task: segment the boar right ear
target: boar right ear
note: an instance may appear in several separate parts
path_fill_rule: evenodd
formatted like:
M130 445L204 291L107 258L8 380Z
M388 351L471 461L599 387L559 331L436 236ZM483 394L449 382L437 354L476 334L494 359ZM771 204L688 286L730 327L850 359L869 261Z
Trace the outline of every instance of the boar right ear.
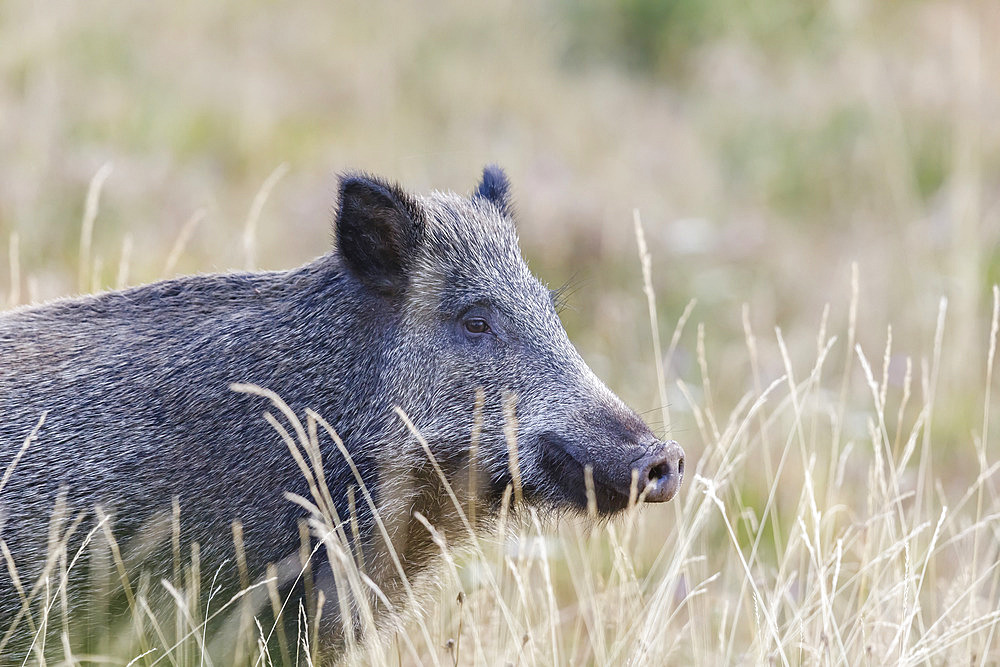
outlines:
M412 198L398 187L376 178L360 175L343 176L340 181L339 204L336 222L336 238L337 250L349 268L363 283L385 295L392 295L404 288L408 281L408 271L413 254L423 237L425 223L422 209Z

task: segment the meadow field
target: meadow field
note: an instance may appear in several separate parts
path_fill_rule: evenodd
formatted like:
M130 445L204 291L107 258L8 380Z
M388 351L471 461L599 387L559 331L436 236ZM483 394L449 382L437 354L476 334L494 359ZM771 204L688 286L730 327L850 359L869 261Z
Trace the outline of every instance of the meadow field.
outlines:
M3 0L0 9L0 299L3 309L198 272L296 267L328 249L338 173L361 169L396 180L412 191L471 191L484 164L500 163L511 176L523 251L534 272L551 286L568 285L563 322L587 363L660 434L683 444L687 462L682 492L670 504L636 508L613 522L531 520L449 558L444 577L401 631L354 654L361 665L997 664L1000 660L1000 408L994 391L1000 293L1000 42L1000 4L982 1L728 0L547 0L535 3L266 2L160 3ZM11 664L206 664L196 592L209 583L185 554L171 609L155 610L132 599L128 615L95 629L95 655L66 654L53 644ZM270 632L247 623L234 664L285 664L309 653L294 637L282 637L276 654L255 639ZM64 622L55 596L51 622Z

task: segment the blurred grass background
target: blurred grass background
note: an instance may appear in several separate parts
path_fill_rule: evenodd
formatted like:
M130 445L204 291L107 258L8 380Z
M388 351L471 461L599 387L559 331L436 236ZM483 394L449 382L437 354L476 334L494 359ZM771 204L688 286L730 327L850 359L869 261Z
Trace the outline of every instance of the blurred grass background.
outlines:
M259 222L259 266L276 269L302 263L327 247L337 172L361 168L399 180L412 190L472 188L481 165L494 160L508 169L515 187L525 251L537 272L553 285L572 280L578 287L565 321L594 366L633 400L648 403L649 386L629 387L636 378L651 379L631 221L634 207L647 225L663 316L672 323L690 297L699 299L694 319L709 322L708 342L724 347L739 329L739 304L748 303L758 328L814 326L826 301L843 316L851 261L860 262L868 331L877 336L891 321L914 347L932 326L938 297L948 294L961 317L971 318L1000 274L996 256L998 148L997 44L988 37L1000 26L1000 10L992 3L767 0L763 2L611 0L476 3L300 2L135 3L107 0L92 3L4 0L0 15L0 236L19 235L21 265L31 268L21 299L46 299L72 291L86 185L104 163L113 164L95 229L94 249L103 261L102 286L113 286L124 235L134 239L131 283L162 277L164 258L188 219L205 208L176 273L243 267L241 233L255 193L278 166L289 167L269 196ZM717 353L721 380L746 375Z
M269 176L282 169L259 213L255 266L286 269L327 250L337 173L361 168L399 181L410 190L471 190L484 163L501 163L512 179L524 252L535 272L552 285L574 285L563 320L584 357L608 383L655 425L660 404L632 214L639 210L649 244L664 345L689 300L698 299L668 367L672 430L694 463L703 445L691 409L672 383L678 377L694 388L705 387L697 360L697 324L703 327L711 395L722 415L755 384L744 338L743 304L755 334L769 340L780 326L793 361L810 369L826 304L830 331L847 329L853 262L860 278L857 341L872 359L880 359L891 323L893 344L886 375L897 400L910 357L918 396L921 363L928 366L941 296L949 299L932 441L943 493L963 493L980 469L969 433L980 427L992 284L1000 280L1000 41L1000 4L991 2L816 0L621 0L547 0L531 3L266 2L1 1L0 12L0 245L12 247L0 262L6 305L77 293L80 233L88 182L110 162L92 238L98 287L114 287L125 240L131 245L128 284L162 278L171 248L193 216L201 216L171 274L246 268L243 234L255 197ZM765 385L785 371L778 348L761 348L760 375ZM832 349L865 399L863 377L843 337ZM741 479L744 503L767 493L770 479ZM845 437L867 438L866 424L846 416ZM849 484L864 490L864 475Z

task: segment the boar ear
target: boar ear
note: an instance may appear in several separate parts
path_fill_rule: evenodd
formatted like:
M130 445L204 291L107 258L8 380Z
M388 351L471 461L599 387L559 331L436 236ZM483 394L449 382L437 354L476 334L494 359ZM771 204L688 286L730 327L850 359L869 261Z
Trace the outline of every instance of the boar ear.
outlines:
M398 187L378 179L362 175L347 175L340 179L339 205L336 222L336 242L338 251L350 270L366 285L386 295L392 295L404 288L408 281L408 270L415 250L422 240L425 224L423 210L412 198Z
M489 201L505 216L510 216L512 212L509 194L510 184L505 173L499 166L494 164L484 167L481 181L472 198Z

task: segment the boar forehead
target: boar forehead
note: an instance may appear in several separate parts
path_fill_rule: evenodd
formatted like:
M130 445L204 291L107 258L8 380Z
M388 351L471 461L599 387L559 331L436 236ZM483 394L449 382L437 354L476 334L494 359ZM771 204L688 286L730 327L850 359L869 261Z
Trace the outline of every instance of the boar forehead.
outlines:
M487 202L471 201L457 195L436 193L421 200L428 217L423 246L412 276L409 302L412 308L425 317L454 316L461 308L476 304L491 305L510 320L548 326L558 325L548 289L533 276L521 255L513 223Z

